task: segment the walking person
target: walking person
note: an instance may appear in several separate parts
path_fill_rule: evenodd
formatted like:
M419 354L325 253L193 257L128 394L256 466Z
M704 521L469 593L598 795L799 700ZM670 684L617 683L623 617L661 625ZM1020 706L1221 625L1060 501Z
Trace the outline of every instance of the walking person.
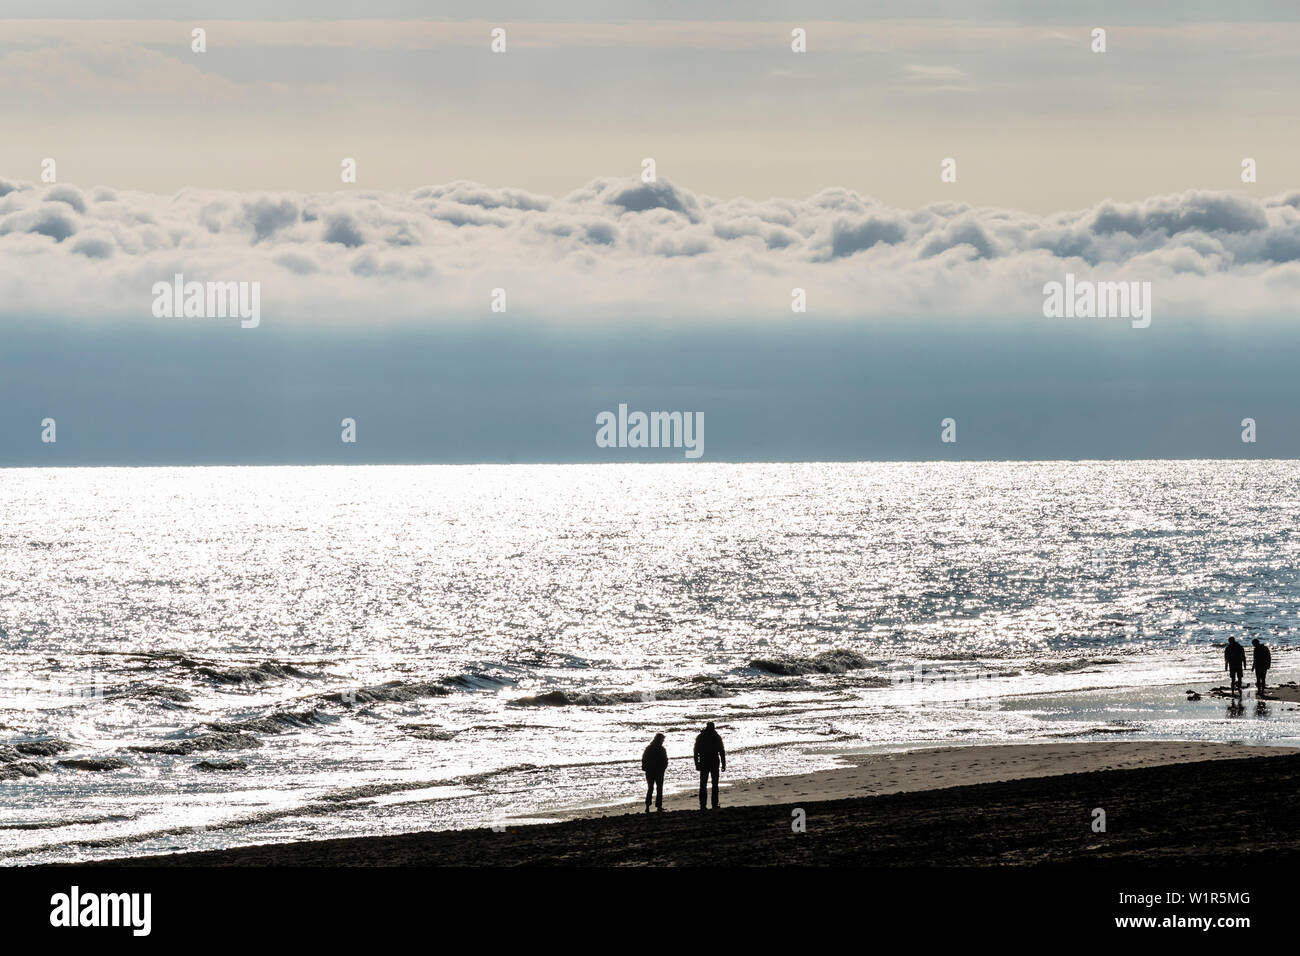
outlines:
M1230 673L1231 694L1239 695L1242 691L1245 656L1244 648L1236 642L1235 637L1229 636L1225 651L1225 668Z
M669 758L663 745L664 734L658 733L644 750L641 763L647 782L647 790L645 800L645 812L649 813L652 797L655 802L657 811L663 811L663 784Z
M696 768L700 774L699 805L701 810L707 809L706 798L710 779L712 786L712 805L715 810L719 807L719 772L725 772L725 748L713 722L708 722L705 728L696 738L694 748L694 760Z
M1258 695L1263 696L1266 690L1266 675L1271 663L1271 650L1258 639L1252 639L1253 650L1252 655L1252 669L1255 674L1257 691Z

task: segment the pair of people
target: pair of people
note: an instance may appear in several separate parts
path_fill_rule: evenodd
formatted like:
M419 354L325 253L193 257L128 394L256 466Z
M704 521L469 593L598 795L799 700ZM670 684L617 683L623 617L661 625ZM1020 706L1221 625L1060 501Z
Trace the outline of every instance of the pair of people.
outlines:
M710 781L712 790L712 806L716 809L719 805L719 773L725 772L726 754L722 740L711 720L695 739L693 757L695 766L700 775L699 804L701 811L707 808L706 798ZM642 768L646 775L647 789L645 800L645 812L649 813L652 797L658 811L662 811L662 796L663 784L668 762L667 752L663 745L664 735L659 732L645 750L642 757Z
M1245 660L1245 648L1231 635L1225 648L1225 668L1229 673L1232 694L1240 694L1242 690ZM1271 663L1271 650L1258 639L1252 639L1252 669L1255 675L1257 692L1262 695L1266 688L1266 675Z

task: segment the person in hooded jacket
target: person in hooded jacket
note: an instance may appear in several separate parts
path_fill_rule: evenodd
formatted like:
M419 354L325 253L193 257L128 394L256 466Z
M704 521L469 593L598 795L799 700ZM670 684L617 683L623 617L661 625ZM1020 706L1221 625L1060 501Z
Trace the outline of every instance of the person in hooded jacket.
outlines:
M645 812L649 813L651 802L654 797L657 811L663 811L663 784L668 762L668 756L663 745L664 734L660 733L655 735L651 743L645 748L642 758L642 768L646 776L647 786L645 801Z
M708 722L705 728L696 738L694 748L694 763L700 774L699 803L701 811L707 808L706 800L710 781L712 785L712 807L717 810L719 803L719 772L725 770L726 757L723 742L716 730L713 722Z
M1252 656L1252 669L1255 674L1258 695L1264 695L1266 691L1266 678L1267 672L1271 665L1271 650L1258 639L1252 639L1253 651Z
M1229 636L1225 649L1225 669L1229 672L1231 694L1236 695L1242 693L1242 688L1245 658L1244 648L1236 642L1235 637Z

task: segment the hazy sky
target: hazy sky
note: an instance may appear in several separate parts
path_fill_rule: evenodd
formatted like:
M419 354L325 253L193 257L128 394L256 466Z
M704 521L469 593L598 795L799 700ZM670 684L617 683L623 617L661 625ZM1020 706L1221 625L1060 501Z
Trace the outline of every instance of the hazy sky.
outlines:
M597 449L595 414L619 406L705 413L705 459L1300 456L1294 305L1300 292L1300 8L1281 4L1041 3L566 3L564 16L533 3L122 3L109 21L98 2L0 6L0 464L327 461L681 460L680 452ZM1152 323L1044 317L1044 284L1065 278L1151 283ZM188 280L258 283L261 321L155 316L153 286L180 273ZM339 442L341 418L357 419L358 443ZM939 443L941 419L957 420L957 444ZM489 51L491 28L506 28L507 53ZM1240 442L1244 417L1257 419L1259 442ZM357 160L358 182L340 182L342 158ZM790 51L793 28L807 29L807 54ZM207 30L207 53L190 51L192 28ZM1242 158L1256 160L1259 182L1241 182ZM45 417L57 419L57 443L39 441ZM1090 51L1093 28L1106 28L1107 53ZM644 157L656 159L658 182L640 181ZM943 158L956 159L957 182L940 181ZM44 159L56 160L57 184L41 180ZM793 289L805 291L807 312L791 311ZM509 299L505 314L489 308L497 288Z
M0 172L35 179L41 158L55 156L64 181L167 192L187 186L310 191L336 188L341 157L357 158L362 188L401 190L460 179L562 195L599 175L636 175L642 157L654 156L661 174L702 193L723 197L808 196L828 186L847 187L900 207L947 199L1046 212L1197 187L1232 188L1244 155L1259 161L1261 192L1300 182L1300 134L1295 93L1300 32L1295 4L789 3L582 3L539 6L534 3L295 3L127 4L110 21L96 2L28 5L53 20L8 20L0 34ZM958 183L940 185L936 168L944 156L959 159ZM507 53L489 52L491 27L507 29ZM790 52L790 30L808 30L808 54ZM190 52L192 27L208 30L208 52ZM1107 53L1091 53L1091 29L1107 28Z

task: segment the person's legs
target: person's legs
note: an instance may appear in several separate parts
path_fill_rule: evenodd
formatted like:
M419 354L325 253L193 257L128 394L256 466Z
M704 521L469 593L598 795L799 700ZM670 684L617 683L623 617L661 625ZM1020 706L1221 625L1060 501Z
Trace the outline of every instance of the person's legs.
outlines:
M655 786L655 777L647 772L647 790L645 800L645 810L648 814L651 802Z
M655 801L657 810L663 810L663 788L664 776L660 773L655 780L656 799Z
M707 787L709 775L709 771L707 767L701 765L700 770L699 801L699 806L701 810L706 809L707 805Z
M1256 671L1257 684L1257 688L1260 693L1264 693L1266 689L1266 679L1267 667Z
M712 805L714 809L718 808L719 802L719 768L715 766L710 769L712 785Z

